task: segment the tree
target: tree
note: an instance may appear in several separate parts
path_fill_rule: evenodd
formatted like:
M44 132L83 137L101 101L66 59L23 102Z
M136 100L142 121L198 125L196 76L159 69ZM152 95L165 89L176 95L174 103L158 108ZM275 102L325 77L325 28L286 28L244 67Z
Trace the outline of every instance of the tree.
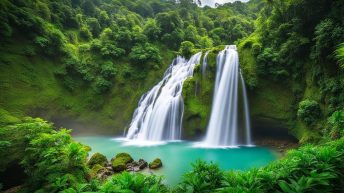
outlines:
M98 35L99 35L101 31L101 27L97 19L95 18L88 18L87 21L87 25L88 25L90 30L94 37L98 37Z
M163 34L170 33L173 31L178 30L178 28L182 28L183 24L183 22L180 17L178 13L174 12L172 12L164 13L166 12L157 14L156 19L157 22L161 29Z
M80 30L79 34L81 35L79 36L85 40L90 40L92 37L92 33L88 30L90 29L85 26L83 26Z
M195 43L193 44L198 44L198 42L200 38L200 36L198 34L196 27L192 25L190 25L186 28L185 33L185 40L188 41Z
M159 36L160 36L161 30L157 23L155 19L153 19L149 18L146 22L143 29L144 34L147 36L150 41L154 41L158 40Z
M341 43L338 47L336 51L336 57L342 69L343 68L344 70L344 43Z
M159 64L161 60L161 58L159 50L157 47L151 44L147 43L143 44L139 44L133 47L129 55L129 57L133 63L143 64L152 63L157 63Z
M92 0L85 0L83 4L82 5L82 9L83 9L85 14L89 16L94 16L96 9L94 4Z
M213 46L213 42L212 39L207 36L202 37L199 41L199 44L200 48L209 48Z
M190 57L192 55L194 47L194 44L192 42L188 41L185 41L181 43L179 51L180 54L186 57Z

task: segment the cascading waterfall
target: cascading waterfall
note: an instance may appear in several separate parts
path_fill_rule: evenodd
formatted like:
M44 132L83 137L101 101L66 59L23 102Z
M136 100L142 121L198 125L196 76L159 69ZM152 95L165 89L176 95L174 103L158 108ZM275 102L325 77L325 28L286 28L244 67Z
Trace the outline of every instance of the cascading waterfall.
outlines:
M141 141L158 141L179 140L181 137L181 128L184 105L183 100L181 95L182 91L183 83L188 77L192 76L195 65L200 63L200 59L202 54L201 52L192 56L189 61L185 60L183 57L177 56L165 73L163 79L148 92L142 96L139 102L138 107L135 111L126 137L128 139L133 139Z
M202 66L201 67L202 77L205 77L206 73L207 63L207 56L208 58L209 51L207 51L204 56Z
M203 145L214 147L221 146L230 146L232 147L240 145L251 145L250 123L248 102L244 80L239 68L239 60L235 45L225 46L225 49L218 54L217 59L217 65L216 80L214 89L213 104L210 119L207 130L207 134ZM242 97L238 97L240 92L242 93Z

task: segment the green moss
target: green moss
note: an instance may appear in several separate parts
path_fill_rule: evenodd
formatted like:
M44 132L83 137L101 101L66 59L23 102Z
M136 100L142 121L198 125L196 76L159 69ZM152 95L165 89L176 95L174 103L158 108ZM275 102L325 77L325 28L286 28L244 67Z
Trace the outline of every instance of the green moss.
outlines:
M8 111L5 110L0 108L0 126L3 126L8 124L12 124L20 122L20 119L11 115Z
M208 63L205 75L202 75L200 66L203 64L198 64L194 70L193 77L188 78L183 84L183 88L182 95L184 99L184 103L183 130L183 137L188 138L194 138L204 134L206 129L207 123L209 119L211 108L212 98L216 72L216 59L218 52L222 50L225 46L218 46L213 48L207 49L210 51L207 59Z
M239 52L240 67L243 73L245 80L246 85L250 88L255 88L258 84L258 79L256 66L256 62L255 58L252 53L251 49L245 49L239 48L238 52Z
M14 121L13 117L36 116L68 126L81 125L79 131L89 129L103 134L112 133L122 133L123 129L131 118L134 111L141 96L160 80L163 73L171 62L174 55L166 46L158 45L162 53L164 53L162 64L159 69L149 70L141 79L133 80L128 83L127 78L116 77L116 80L108 93L101 94L97 94L76 75L72 77L71 82L76 85L73 91L68 90L64 85L64 81L55 73L61 71L62 65L58 58L49 58L40 53L33 56L27 56L21 52L22 48L26 46L33 46L30 41L20 38L14 39L0 47L0 90L2 91L0 95L0 109L5 109L8 113L1 113L0 121ZM121 65L121 69L127 69L134 70L125 58L117 62ZM81 57L88 58L93 53L86 53ZM99 59L96 63L101 63L103 59ZM7 115L13 116L12 118Z
M105 170L105 169L102 165L98 164L95 164L91 169L89 173L90 177L92 178L96 178L98 173L99 173L103 170Z
M118 154L111 160L112 164L112 168L113 168L115 172L120 172L126 170L126 164L132 162L133 160L133 159L129 154L125 153L120 153Z
M88 165L91 169L94 165L98 165L96 164L103 166L107 163L107 159L103 154L96 152L98 153L93 154L88 162Z
M155 159L150 163L149 164L149 168L152 169L157 169L161 167L162 167L162 163L161 159L157 158Z

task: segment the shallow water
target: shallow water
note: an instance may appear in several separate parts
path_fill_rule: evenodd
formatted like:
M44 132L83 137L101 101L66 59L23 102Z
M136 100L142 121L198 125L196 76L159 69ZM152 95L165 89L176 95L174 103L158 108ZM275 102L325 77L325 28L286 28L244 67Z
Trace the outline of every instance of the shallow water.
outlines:
M209 162L211 161L219 165L221 169L228 170L232 169L235 170L245 170L264 166L277 158L277 156L275 152L269 149L261 147L249 147L213 149L197 147L195 147L194 143L183 141L177 142L173 142L157 145L150 144L150 146L136 146L128 143L111 137L95 136L81 136L73 138L76 140L92 148L90 155L96 152L99 152L103 154L109 159L113 157L118 153L125 152L129 153L135 160L142 158L149 162L156 158L160 158L163 164L163 168L153 171L158 175L164 175L167 184L174 185L178 183L182 179L182 175L186 172L191 170L191 166L190 164L198 159L201 159Z

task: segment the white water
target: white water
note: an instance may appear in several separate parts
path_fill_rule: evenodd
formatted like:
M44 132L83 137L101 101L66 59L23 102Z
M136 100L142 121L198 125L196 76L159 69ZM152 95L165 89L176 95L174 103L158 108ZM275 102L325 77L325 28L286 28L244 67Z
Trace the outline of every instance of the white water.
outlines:
M165 73L163 79L148 92L142 96L139 102L138 108L135 110L134 115L126 136L127 139L133 139L137 141L164 141L179 140L181 137L181 128L184 105L181 94L184 81L189 77L193 75L195 64L199 64L202 53L201 52L192 56L189 61L179 56L175 59Z
M216 80L215 84L212 109L210 119L207 130L207 134L203 145L210 147L235 147L241 145L252 145L250 127L249 110L245 85L244 80L240 71L238 54L236 50L236 46L232 45L230 46L226 46L224 50L219 53L217 57L217 65ZM239 93L243 93L240 97Z
M205 77L206 73L207 65L208 65L207 60L207 56L208 58L209 51L207 51L204 56L202 66L201 67L202 77Z

